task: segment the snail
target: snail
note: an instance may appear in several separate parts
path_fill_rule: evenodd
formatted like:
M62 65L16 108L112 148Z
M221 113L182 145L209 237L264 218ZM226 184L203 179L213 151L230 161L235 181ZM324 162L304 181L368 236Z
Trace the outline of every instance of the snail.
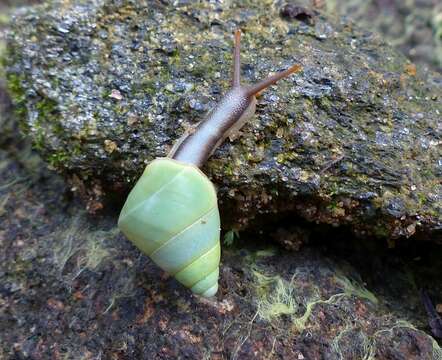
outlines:
M119 216L118 226L128 239L159 266L194 293L206 297L214 296L218 289L220 253L220 217L218 209L216 191L213 184L200 169L209 157L226 138L236 132L255 114L256 95L279 80L301 69L301 65L295 65L284 71L275 74L256 84L244 86L240 84L240 31L236 30L235 37L232 87L205 119L184 134L173 147L167 157L156 159L149 163L138 181L129 194Z

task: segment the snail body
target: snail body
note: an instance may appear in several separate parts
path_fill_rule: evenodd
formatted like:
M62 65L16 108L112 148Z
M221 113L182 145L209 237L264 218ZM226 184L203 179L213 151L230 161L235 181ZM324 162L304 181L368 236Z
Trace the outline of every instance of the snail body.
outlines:
M240 31L235 31L234 64L232 87L205 119L181 137L166 158L158 158L148 164L139 180L131 191L119 216L118 225L121 230L141 251L147 255L159 266L196 294L208 297L215 295L218 288L220 253L220 219L215 188L205 174L199 169L222 142L241 128L248 119L254 115L256 102L256 94L280 79L300 70L301 66L295 65L266 79L259 83L249 86L240 86Z

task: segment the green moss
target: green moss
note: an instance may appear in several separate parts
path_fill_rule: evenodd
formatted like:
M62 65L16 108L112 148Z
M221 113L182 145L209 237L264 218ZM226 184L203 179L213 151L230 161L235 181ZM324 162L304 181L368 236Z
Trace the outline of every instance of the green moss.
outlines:
M330 211L332 212L336 210L338 207L338 201L336 200L334 200L329 203L331 204L328 204L326 208Z
M29 129L29 126L26 120L28 113L26 103L26 97L23 82L24 84L25 78L23 75L14 73L6 73L6 88L9 95L14 106L13 109L13 115L11 118L13 121L18 120L19 126L22 131L26 133ZM4 57L2 61L5 67L7 66L7 61ZM10 122L12 125L12 121Z
M373 230L373 234L377 237L381 238L385 238L388 237L391 232L385 225L377 224L379 225L374 226Z
M45 136L45 132L40 127L36 133L35 132L33 144L34 149L38 150L39 151L44 151L46 143Z
M157 93L156 80L152 79L147 79L149 80L144 80L137 85L137 89L138 89L142 92L147 94L153 96Z
M19 75L14 73L7 73L6 78L7 82L6 83L8 92L13 102L17 108L21 109L25 104L25 91L21 83L26 79L23 75Z
M79 143L73 143L73 147L68 150L70 151L56 151L52 152L47 155L47 161L53 168L58 169L66 168L69 163L69 160L74 156L79 156L82 152L81 144ZM33 145L36 149L41 146L43 146L39 142L35 142ZM43 135L41 138L43 142L45 137ZM43 151L47 149L42 148Z
M224 169L224 173L228 176L232 177L234 175L234 171L235 167L232 163L226 163Z
M6 62L5 55L6 51L4 42L0 40L0 78L5 78L5 74Z
M378 304L378 300L372 292L367 289L363 287L359 283L352 281L348 278L342 274L338 274L334 280L343 287L344 293L348 296L356 296L359 298L365 299L369 301L374 304Z
M61 152L57 152L49 154L47 160L50 165L55 168L63 167L63 166L69 158L69 154L65 152L59 151Z
M229 231L224 235L224 242L223 240L224 245L228 246L232 246L234 244L235 240L240 238L239 232L237 230L233 229Z
M276 159L278 163L285 164L290 164L291 161L295 160L300 157L299 156L296 152L291 151L287 152L278 154Z
M283 315L293 315L297 312L298 307L295 295L295 290L293 280L289 282L279 276L267 276L256 270L251 270L255 280L255 288L257 303L257 310L258 316L262 319L270 322Z
M33 125L33 129L28 129L33 132L33 145L36 150L44 151L47 147L48 124L50 124L49 128L55 135L59 136L63 134L64 130L60 123L59 114L56 102L48 98L42 98L34 105L38 112L38 116L37 119ZM55 166L69 159L66 151L59 153L50 154L48 160L51 165Z
M63 133L64 130L59 121L59 112L57 108L57 103L50 98L44 97L35 103L35 108L38 112L38 115L32 129L30 127L26 120L27 116L27 101L23 83L27 80L23 75L10 72L6 74L6 81L8 93L10 94L14 107L14 111L20 121L20 126L23 131L27 133L32 130L33 134L33 145L36 150L44 150L47 145L47 132L44 124L51 123L51 128L55 134L59 135ZM68 159L67 154L51 154L49 158L49 163L52 165L58 164ZM5 67L10 60L12 59L8 58L3 60Z
M48 98L42 98L42 99L38 101L35 105L35 107L38 111L38 122L41 123L48 123L53 121L51 120L56 120L58 115L57 104L56 102Z

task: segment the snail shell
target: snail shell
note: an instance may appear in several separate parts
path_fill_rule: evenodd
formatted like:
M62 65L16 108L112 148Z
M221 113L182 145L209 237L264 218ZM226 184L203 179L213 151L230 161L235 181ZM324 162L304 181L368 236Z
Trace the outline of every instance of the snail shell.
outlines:
M212 183L196 166L167 158L158 158L150 163L145 169L142 175L130 193L119 216L118 225L127 238L133 242L140 250L151 258L157 265L170 274L194 293L207 297L212 296L217 292L218 285L220 254L220 218L218 209L216 192Z

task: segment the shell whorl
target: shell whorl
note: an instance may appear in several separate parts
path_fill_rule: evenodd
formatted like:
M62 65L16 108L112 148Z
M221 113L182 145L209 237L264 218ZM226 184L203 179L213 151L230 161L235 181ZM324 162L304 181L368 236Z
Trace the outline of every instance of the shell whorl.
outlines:
M177 280L197 294L205 296L212 296L217 292L218 284L220 253L220 220L216 192L211 182L197 167L168 158L159 158L149 164L130 193L120 214L118 225L122 231L138 248L152 259L157 265L170 274L174 276Z

